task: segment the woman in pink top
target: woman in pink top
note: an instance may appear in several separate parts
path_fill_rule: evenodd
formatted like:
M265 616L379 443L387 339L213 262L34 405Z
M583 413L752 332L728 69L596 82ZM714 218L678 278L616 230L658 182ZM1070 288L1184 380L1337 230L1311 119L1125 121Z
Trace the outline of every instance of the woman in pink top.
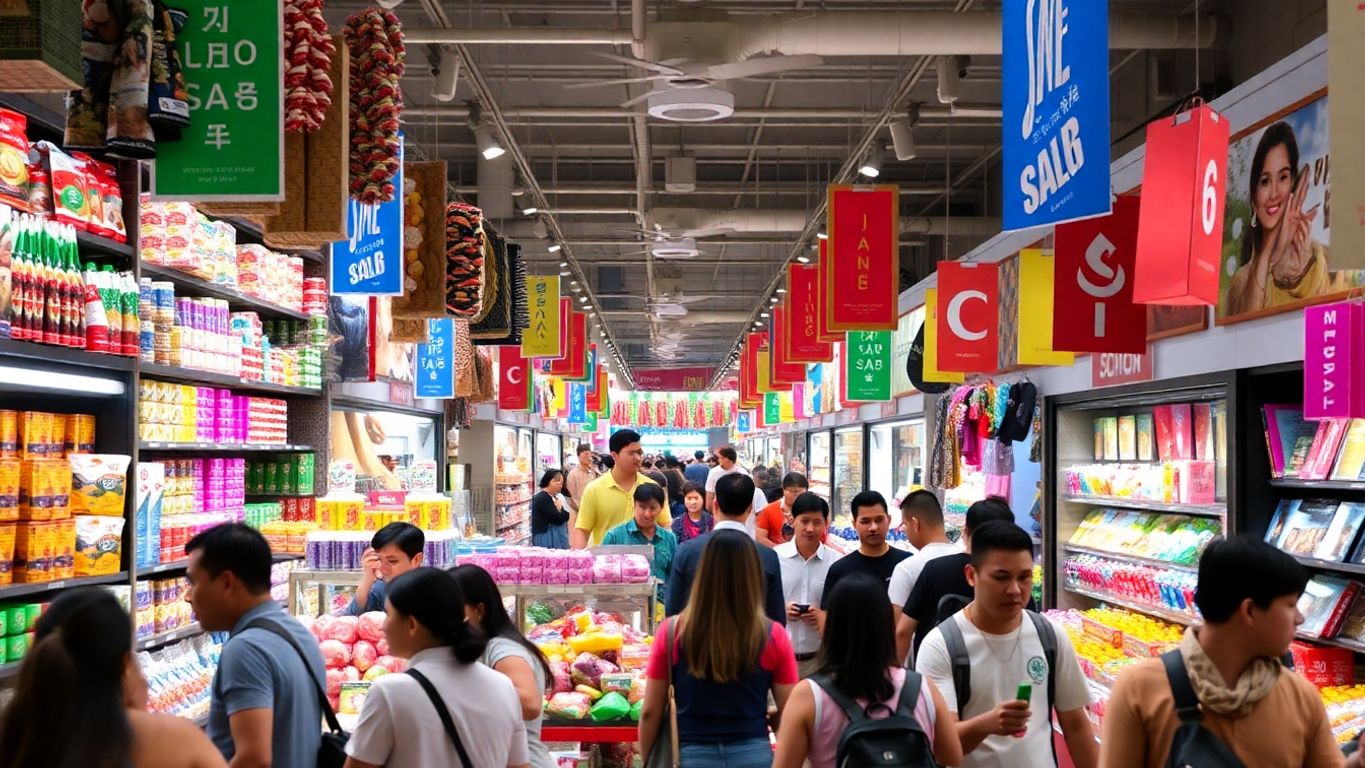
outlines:
M819 654L819 674L831 680L840 693L862 705L870 718L886 718L894 712L907 674L896 659L891 607L884 585L868 576L841 580L831 593ZM783 713L773 768L800 768L806 760L812 768L835 768L839 740L850 721L839 706L820 686L807 679L796 686ZM964 758L951 713L934 685L914 674L921 686L912 715L926 735L935 760L941 765L959 765ZM880 702L869 708L867 702Z

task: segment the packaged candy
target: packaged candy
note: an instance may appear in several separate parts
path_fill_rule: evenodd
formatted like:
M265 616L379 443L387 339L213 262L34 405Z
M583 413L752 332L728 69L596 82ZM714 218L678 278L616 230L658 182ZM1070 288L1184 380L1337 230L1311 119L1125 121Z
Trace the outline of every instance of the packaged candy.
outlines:
M631 706L624 696L616 692L607 693L591 707L590 716L594 722L603 722L621 719L629 714Z
M598 657L592 653L581 653L574 662L571 669L573 681L577 684L587 685L600 690L601 678L604 674L619 672L619 668L615 665Z
M573 720L581 720L588 717L592 707L590 700L585 694L575 692L555 693L545 705L545 713L550 716Z

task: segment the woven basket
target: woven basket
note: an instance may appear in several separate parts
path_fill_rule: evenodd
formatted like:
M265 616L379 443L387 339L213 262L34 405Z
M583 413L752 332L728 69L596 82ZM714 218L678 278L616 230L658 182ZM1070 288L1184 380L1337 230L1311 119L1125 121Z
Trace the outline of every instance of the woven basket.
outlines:
M81 42L83 17L81 0L0 0L0 83L7 92L61 92L79 89L83 84Z
M424 218L422 222L422 243L418 250L423 273L418 281L420 289L395 298L393 306L395 318L441 318L447 316L444 299L445 277L445 230L443 214L446 208L446 182L447 166L444 161L404 163L404 177L415 182L415 190L421 197ZM405 242L404 253L409 250Z

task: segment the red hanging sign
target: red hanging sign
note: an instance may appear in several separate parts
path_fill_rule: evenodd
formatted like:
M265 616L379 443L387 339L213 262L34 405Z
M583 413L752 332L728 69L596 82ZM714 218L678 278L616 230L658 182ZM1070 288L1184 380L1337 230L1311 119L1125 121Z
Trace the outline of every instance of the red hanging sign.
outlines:
M831 331L878 330L896 330L899 318L899 225L898 188L892 185L861 186L831 185L828 189L828 228L829 258L822 257L822 266L827 275L828 287L826 308L827 326Z
M504 346L499 348L498 408L508 411L528 411L531 405L531 371L529 360L522 356L519 346Z
M785 358L788 362L811 363L831 362L833 357L833 346L820 338L820 327L823 317L820 287L820 266L792 264L788 266L786 325L780 340Z
M636 369L633 372L636 391L705 392L715 370L708 366L691 366L678 368Z
M818 277L816 287L819 300L819 305L817 317L817 335L820 342L831 345L842 341L843 333L831 329L829 325L829 312L828 307L832 290L830 277L826 268L831 258L828 254L827 239L819 239L818 244L819 263L815 266ZM833 359L832 346L829 360Z
M740 379L739 399L740 407L746 409L761 407L762 396L758 393L758 347L753 338L754 334L747 334L742 345L740 364Z
M770 367L769 380L772 387L785 389L795 384L806 381L805 363L791 361L785 353L789 311L784 302L773 307L769 350L770 348Z
M606 390L600 384L600 378L598 374L600 369L600 363L592 369L587 371L589 383L585 398L585 413L597 413L602 410L602 399ZM589 359L596 360L596 344L591 344Z
M570 309L566 327L570 329L568 354L565 358L550 361L546 373L567 379L576 380L585 379L586 373L588 351L586 314Z
M1133 196L1119 196L1110 215L1061 224L1055 228L1052 346L1054 350L1076 352L1111 352L1141 354L1146 348L1147 306L1132 302L1140 200Z
M989 373L996 370L998 363L998 269L996 265L945 261L939 263L937 270L937 328L938 370L968 373Z
M1218 300L1219 279L1218 268L1221 256L1229 131L1228 121L1205 104L1193 110L1147 124L1133 301L1140 304L1185 305L1215 305Z

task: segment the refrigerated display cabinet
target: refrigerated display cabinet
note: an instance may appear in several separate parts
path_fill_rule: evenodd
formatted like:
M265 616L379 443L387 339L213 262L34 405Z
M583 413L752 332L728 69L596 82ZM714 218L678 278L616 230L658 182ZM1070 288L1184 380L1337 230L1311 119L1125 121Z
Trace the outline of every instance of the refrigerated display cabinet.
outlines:
M502 539L511 545L529 543L530 501L535 491L536 479L532 474L534 460L533 453L532 433L529 429L495 425L494 430L495 469L493 529L488 534Z
M926 461L926 433L924 420L920 418L869 425L868 468L868 488L880 492L894 509L916 487L922 487Z

